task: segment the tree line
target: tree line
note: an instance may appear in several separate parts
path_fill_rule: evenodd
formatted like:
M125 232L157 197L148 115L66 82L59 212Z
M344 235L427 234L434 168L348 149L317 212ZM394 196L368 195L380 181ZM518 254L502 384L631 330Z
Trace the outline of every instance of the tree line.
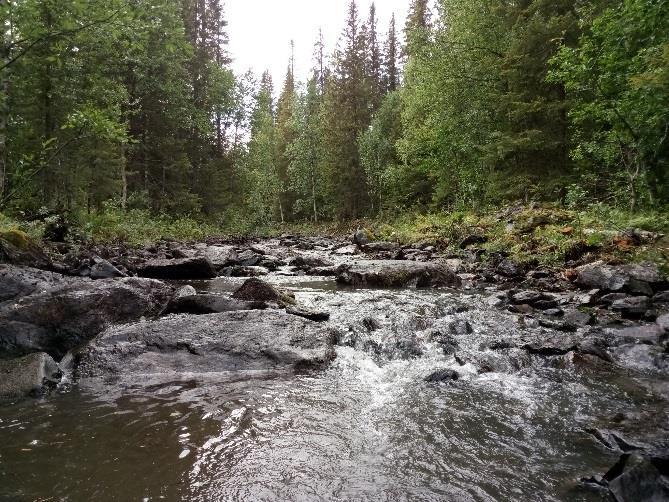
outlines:
M669 8L668 0L437 0L412 0L405 26L380 27L374 5L363 13L353 0L336 50L329 52L320 36L313 48L313 69L305 82L298 82L292 57L286 64L286 78L276 90L269 73L236 75L231 72L223 4L216 0L5 0L0 2L3 31L0 77L0 200L5 208L101 211L109 207L146 209L160 213L202 215L225 221L242 218L254 224L308 220L351 219L420 210L476 209L518 200L594 201L636 207L666 204L669 199Z

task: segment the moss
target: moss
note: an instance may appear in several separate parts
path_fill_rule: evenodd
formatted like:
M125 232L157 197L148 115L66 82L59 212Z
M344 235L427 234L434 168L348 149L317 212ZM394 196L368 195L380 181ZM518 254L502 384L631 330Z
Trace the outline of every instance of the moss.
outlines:
M15 228L10 230L0 232L0 240L4 240L4 241L21 250L27 250L35 245L31 237L24 232Z

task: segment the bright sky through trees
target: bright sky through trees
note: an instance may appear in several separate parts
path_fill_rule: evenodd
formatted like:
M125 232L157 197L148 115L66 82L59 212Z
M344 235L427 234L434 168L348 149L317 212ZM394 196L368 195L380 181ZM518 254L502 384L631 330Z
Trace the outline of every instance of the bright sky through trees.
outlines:
M234 60L233 67L236 73L241 74L251 67L257 74L269 68L274 80L275 88L283 83L290 54L290 40L295 39L296 77L300 80L305 80L307 73L312 66L311 55L314 43L317 38L319 28L322 28L327 52L331 53L344 26L349 0L225 0L225 11L230 39L229 49ZM403 28L410 0L376 0L380 34L385 35L391 15L395 13L399 31ZM359 4L361 15L366 17L371 1L363 0Z

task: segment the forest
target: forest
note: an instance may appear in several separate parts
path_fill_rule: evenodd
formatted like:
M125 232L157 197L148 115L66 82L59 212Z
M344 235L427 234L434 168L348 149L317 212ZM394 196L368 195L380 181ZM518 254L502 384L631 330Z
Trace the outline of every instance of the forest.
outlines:
M274 83L269 73L235 75L231 68L224 4L217 0L2 0L0 6L3 31L0 68L0 212L27 215L62 213L82 215L137 211L227 224L242 221L249 227L293 222L349 221L364 218L391 218L405 213L480 210L518 201L550 201L569 206L595 203L632 210L666 207L669 195L669 3L665 0L437 0L412 0L406 26L379 26L374 5L366 12L351 0L337 49L327 48L320 37L313 46L313 71L306 82L298 81L292 60L286 61L286 80Z

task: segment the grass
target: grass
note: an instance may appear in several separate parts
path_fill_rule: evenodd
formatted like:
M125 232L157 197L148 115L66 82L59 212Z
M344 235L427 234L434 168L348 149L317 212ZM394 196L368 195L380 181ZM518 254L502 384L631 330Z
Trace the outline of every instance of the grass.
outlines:
M486 236L489 240L481 246L489 252L508 253L515 261L554 265L564 264L566 258L586 249L595 250L597 255L612 261L655 261L669 272L669 237L636 246L628 246L619 239L621 232L628 229L639 229L669 235L669 210L649 210L632 212L599 204L578 210L570 210L548 204L540 206L504 208L482 212L455 211L450 213L406 214L392 218L381 218L348 222L300 223L281 225L258 225L240 215L233 214L219 217L217 221L206 221L189 217L175 217L153 214L144 210L132 210L125 212L112 208L100 213L74 215L73 240L106 243L122 242L131 245L144 245L163 239L182 241L197 241L212 236L236 236L241 235L267 237L287 233L298 235L350 236L358 227L365 228L376 240L390 240L405 244L428 242L456 254L460 253L459 244L465 237L473 234ZM50 220L26 223L0 214L0 231L12 229L20 230L35 238L41 237Z

